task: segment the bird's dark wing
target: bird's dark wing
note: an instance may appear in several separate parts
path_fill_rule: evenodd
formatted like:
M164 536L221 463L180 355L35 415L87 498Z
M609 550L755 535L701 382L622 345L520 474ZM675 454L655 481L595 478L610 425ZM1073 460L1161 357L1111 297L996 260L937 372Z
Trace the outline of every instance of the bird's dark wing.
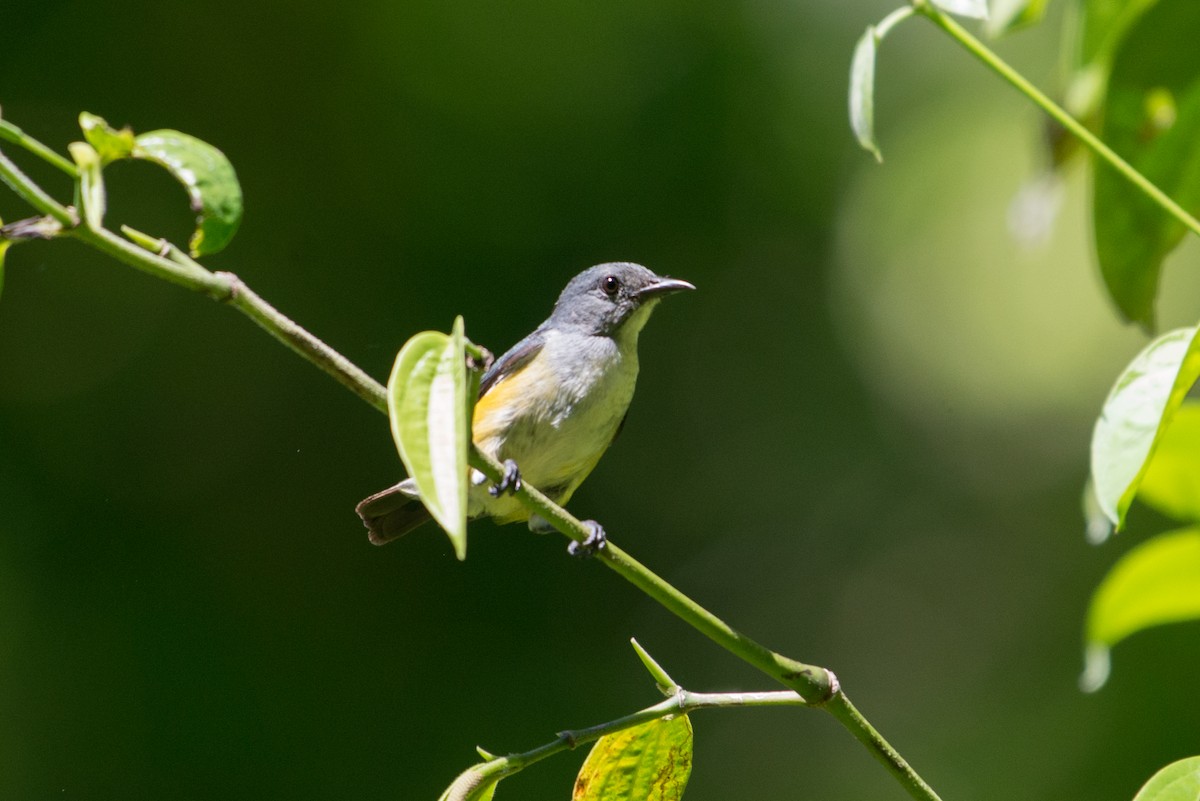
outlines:
M493 365L482 378L479 390L479 397L483 397L498 381L519 371L535 358L544 346L544 339L539 328L523 339L502 355Z

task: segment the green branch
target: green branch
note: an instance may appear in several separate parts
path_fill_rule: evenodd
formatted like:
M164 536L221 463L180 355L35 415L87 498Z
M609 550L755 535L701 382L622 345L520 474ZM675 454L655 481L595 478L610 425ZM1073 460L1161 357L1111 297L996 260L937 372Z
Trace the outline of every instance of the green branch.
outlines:
M1086 127L1048 97L948 15L944 13L927 0L911 0L914 11L928 19L948 34L985 65L1033 102L1078 139L1098 157L1122 175L1152 200L1194 233L1200 235L1200 222L1114 151Z
M211 273L170 243L124 228L131 242L102 227L81 225L73 211L60 205L0 153L0 177L35 209L58 220L66 230L61 232L144 272L229 304L310 363L318 367L380 412L387 413L384 387L345 357L274 308L231 273ZM786 658L741 634L611 542L597 554L597 559L714 642L795 692L797 699L811 706L826 709L879 759L914 798L935 801L939 797L848 701L832 671ZM575 541L583 541L590 533L583 523L526 483L516 494L521 503ZM469 463L493 481L501 479L502 465L472 445ZM677 696L663 703L671 708L660 715L680 710ZM691 694L705 704L716 705L711 696ZM573 733L575 743L594 729ZM544 748L569 747L552 744Z
M15 143L58 169L74 180L78 175L78 171L73 163L26 133L18 127L5 120L0 119L0 139Z
M612 721L584 728L560 732L554 740L525 752L490 759L472 769L479 783L496 781L514 774L543 759L611 734L660 718L678 714L686 714L699 709L758 706L804 706L804 700L794 692L788 691L738 693L695 693L680 688L664 701Z
M0 179L12 189L17 195L40 213L52 218L64 227L69 228L78 225L78 218L74 211L60 204L30 179L9 159L0 152Z

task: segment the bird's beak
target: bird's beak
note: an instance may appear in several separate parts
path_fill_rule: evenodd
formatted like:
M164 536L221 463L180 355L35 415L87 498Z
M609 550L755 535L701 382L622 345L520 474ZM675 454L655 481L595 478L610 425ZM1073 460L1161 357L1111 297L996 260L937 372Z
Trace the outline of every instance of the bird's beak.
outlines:
M640 300L659 297L685 290L695 290L695 285L683 280L663 277L637 291L635 296Z

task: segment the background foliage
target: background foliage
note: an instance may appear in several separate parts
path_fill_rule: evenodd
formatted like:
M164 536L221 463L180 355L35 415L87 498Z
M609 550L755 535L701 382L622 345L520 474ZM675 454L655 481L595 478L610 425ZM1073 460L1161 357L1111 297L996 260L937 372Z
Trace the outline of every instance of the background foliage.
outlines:
M407 336L464 315L471 339L501 351L541 320L567 277L592 262L628 258L695 282L702 291L659 312L642 342L643 379L625 434L570 505L702 603L773 648L835 669L862 707L945 798L1129 798L1158 766L1194 752L1195 698L1186 682L1200 653L1193 628L1160 627L1119 646L1110 684L1094 697L1076 692L1086 598L1118 554L1164 524L1135 506L1130 533L1095 550L1084 545L1078 500L1091 424L1114 376L1144 341L1116 321L1091 262L1083 170L1068 171L1057 225L1011 200L1041 172L1038 113L928 27L910 24L887 39L877 100L885 170L859 152L845 125L846 66L856 37L895 2L519 4L240 4L212 1L188 5L46 3L6 15L0 81L3 114L48 143L75 139L81 108L137 129L180 128L222 147L238 169L249 212L233 247L213 258L381 379ZM384 419L227 311L74 246L31 243L9 253L0 325L0 796L22 798L435 797L481 744L496 752L532 747L559 729L609 719L658 699L625 643L633 633L691 689L759 689L764 681L599 568L566 560L561 539L475 523L465 564L433 529L383 550L369 548L351 506L400 471ZM903 796L830 719L775 710L699 713L689 801L801 792L824 799ZM119 163L107 171L112 218L185 242L190 222L182 190L152 165ZM1058 19L999 46L1028 76L1053 87ZM1166 263L1158 323L1194 324L1196 278ZM559 798L579 764L562 758L512 780L501 792ZM12 196L0 193L0 218L26 213ZM62 196L66 181L28 166ZM799 607L826 624L796 625Z

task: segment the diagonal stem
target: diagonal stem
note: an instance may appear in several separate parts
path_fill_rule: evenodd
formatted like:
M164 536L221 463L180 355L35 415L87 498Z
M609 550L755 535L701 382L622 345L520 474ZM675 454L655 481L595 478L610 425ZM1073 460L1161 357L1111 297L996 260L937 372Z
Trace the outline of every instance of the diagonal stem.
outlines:
M78 171L73 163L26 133L18 127L6 120L0 119L0 139L8 141L18 145L55 167L73 179L78 178Z
M1200 222L1114 151L1086 127L1053 101L949 16L936 7L928 0L912 0L913 9L943 30L991 70L1027 97L1078 139L1098 157L1118 172L1156 203L1194 233L1200 234Z
M14 163L0 152L0 179L6 184L20 197L41 214L49 216L65 227L73 227L78 224L78 218L72 210L60 204L34 182Z

